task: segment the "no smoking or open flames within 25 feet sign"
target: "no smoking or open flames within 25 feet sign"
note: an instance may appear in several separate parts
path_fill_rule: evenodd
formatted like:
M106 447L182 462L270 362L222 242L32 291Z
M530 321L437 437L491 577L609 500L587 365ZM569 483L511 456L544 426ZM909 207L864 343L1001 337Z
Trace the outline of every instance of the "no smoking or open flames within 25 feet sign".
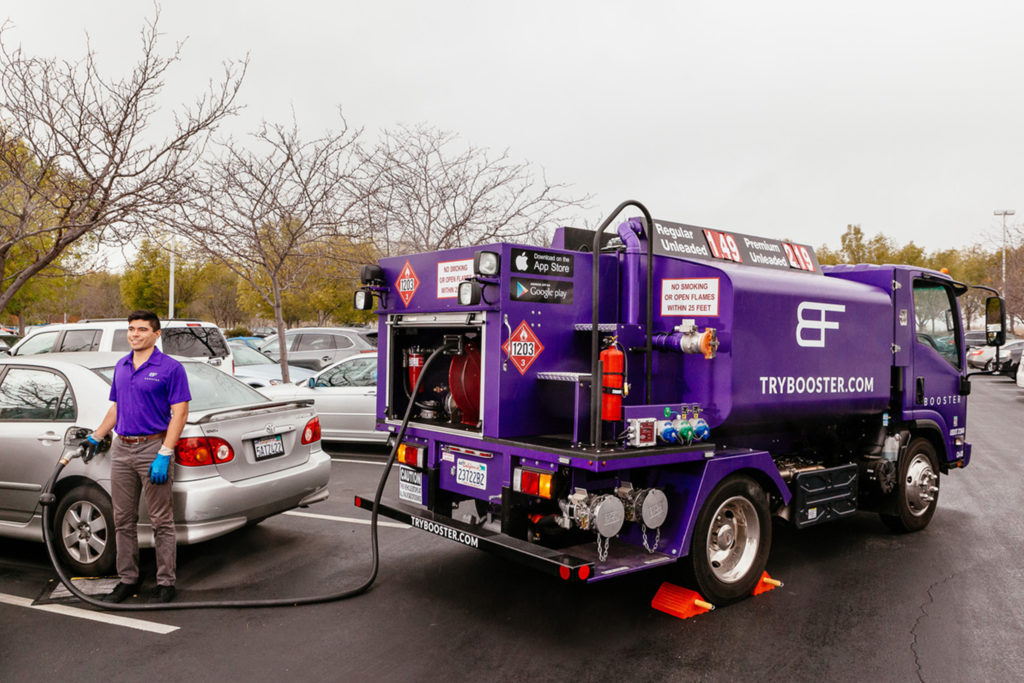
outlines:
M409 262L407 260L399 274L395 285L399 295L406 307L408 307L411 300L420 284L420 280L416 275Z
M502 347L518 371L525 375L526 370L533 364L544 348L529 325L524 320L515 330Z

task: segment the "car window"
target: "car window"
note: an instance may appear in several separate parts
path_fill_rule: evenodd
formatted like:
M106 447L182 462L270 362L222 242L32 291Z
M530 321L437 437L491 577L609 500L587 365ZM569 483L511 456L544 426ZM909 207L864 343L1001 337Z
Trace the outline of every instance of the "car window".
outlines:
M378 331L373 331L371 332L363 332L359 334L360 338L364 340L369 346L376 348L378 344Z
M258 351L244 344L232 344L232 350L235 366L264 365L276 365L276 363Z
M24 343L17 351L16 355L28 355L46 353L51 352L58 335L58 331L42 332L27 339Z
M339 335L332 335L335 343L335 347L339 349L349 348L353 346L354 344L353 340L347 335Z
M161 333L162 345L162 351L167 354L188 357L226 357L228 353L227 343L219 329L215 327L188 326L184 327L163 328Z
M298 341L294 348L295 351L313 351L332 350L336 348L335 343L335 335L320 333L304 333L299 336ZM351 341L347 339L349 345L351 345Z
M60 352L93 351L98 351L101 334L101 330L97 329L70 329L65 332L59 348Z
M181 363L185 369L192 398L189 404L189 413L214 409L268 402L267 398L251 387L224 372L204 363L192 362ZM97 368L95 371L111 383L113 375L114 367Z
M127 351L131 350L131 348L127 338L127 327L113 331L111 350L116 352Z
M0 420L73 420L75 416L75 407L73 397L64 378L50 371L25 368L10 368L0 382Z
M317 382L317 386L376 386L377 359L370 357L361 357L340 364L322 374Z
M914 308L916 327L916 336L918 344L931 348L941 355L949 364L959 369L961 365L959 347L955 342L959 324L959 317L956 312L951 290L942 285L924 280L915 280L914 285Z

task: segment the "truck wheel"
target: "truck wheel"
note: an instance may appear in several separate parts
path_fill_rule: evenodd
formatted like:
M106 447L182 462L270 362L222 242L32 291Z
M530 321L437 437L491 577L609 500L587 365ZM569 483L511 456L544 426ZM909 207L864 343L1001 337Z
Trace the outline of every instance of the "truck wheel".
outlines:
M112 574L115 566L115 533L110 499L104 492L89 484L74 488L61 498L54 520L54 540L58 555L63 563L79 576L104 576Z
M919 531L928 525L937 507L939 490L938 462L934 447L928 439L916 438L910 442L898 466L897 515L881 514L882 521L892 530L900 533Z
M718 606L736 602L750 595L765 568L771 544L772 530L768 501L765 493L755 481L747 476L737 475L724 480L711 493L698 516L692 537L689 570L699 592L707 600Z

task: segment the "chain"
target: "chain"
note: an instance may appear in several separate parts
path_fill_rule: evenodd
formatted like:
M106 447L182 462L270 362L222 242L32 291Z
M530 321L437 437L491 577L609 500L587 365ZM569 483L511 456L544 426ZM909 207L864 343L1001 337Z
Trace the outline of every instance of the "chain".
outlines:
M610 538L597 534L597 549L599 562L603 562L607 560L610 541ZM605 541L602 547L602 539Z
M648 528L642 523L642 536L644 548L650 553L655 553L660 542L660 526L655 531L655 539L652 547L648 541L647 534Z

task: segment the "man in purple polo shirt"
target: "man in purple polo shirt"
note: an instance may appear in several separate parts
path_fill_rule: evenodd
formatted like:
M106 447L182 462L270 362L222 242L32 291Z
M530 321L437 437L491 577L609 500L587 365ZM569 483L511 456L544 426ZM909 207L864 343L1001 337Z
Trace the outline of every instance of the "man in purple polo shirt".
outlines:
M127 338L132 352L116 364L109 399L114 403L97 429L87 438L96 444L113 429L117 435L110 448L112 501L116 540L116 564L120 582L104 600L117 603L136 593L139 587L137 523L140 498L144 493L154 534L157 565L157 586L152 596L162 602L170 602L175 596L176 545L171 490L174 450L187 418L190 394L185 370L179 362L164 354L155 346L160 334L160 321L152 311L139 310L129 314Z

